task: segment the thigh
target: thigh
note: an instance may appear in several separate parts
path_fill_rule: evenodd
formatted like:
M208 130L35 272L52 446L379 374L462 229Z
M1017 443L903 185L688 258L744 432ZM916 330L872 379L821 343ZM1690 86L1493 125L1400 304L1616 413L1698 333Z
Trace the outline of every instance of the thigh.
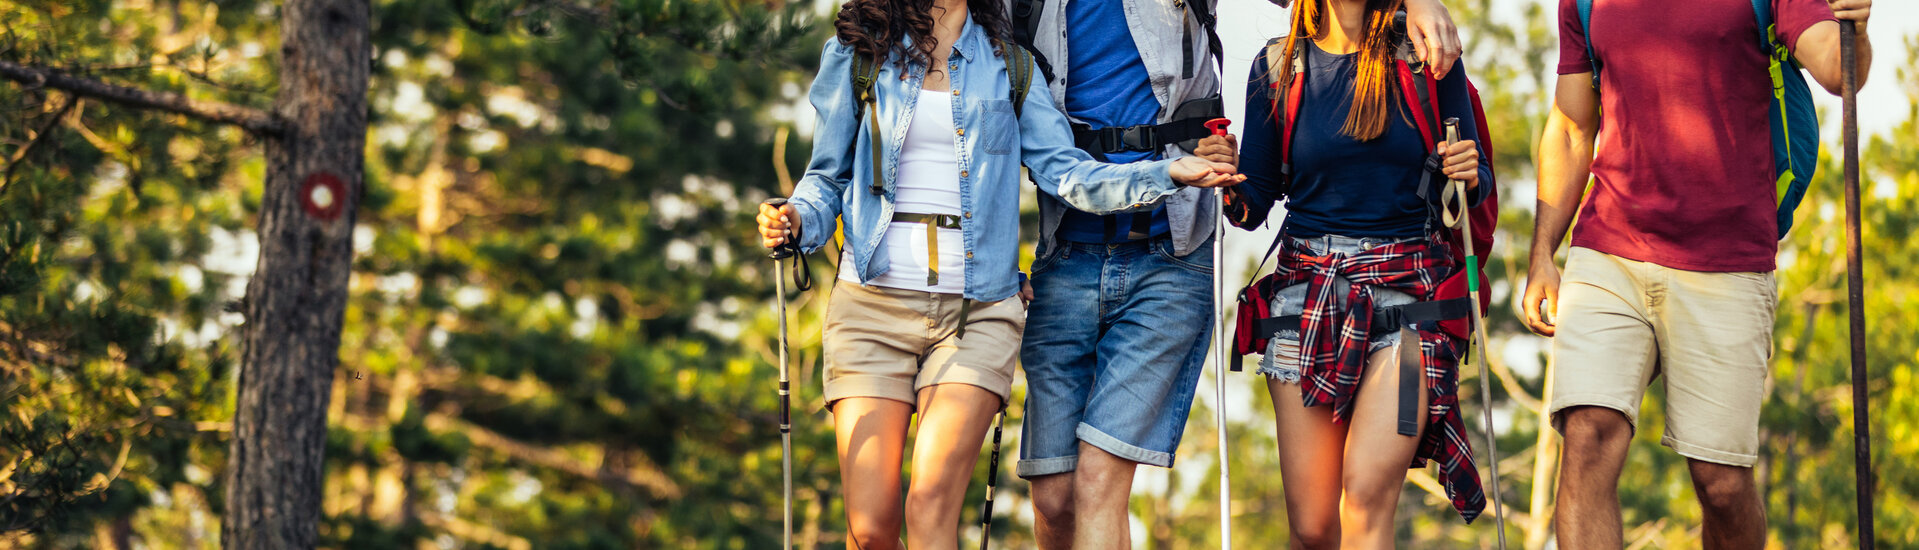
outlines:
M1289 520L1294 525L1337 523L1342 486L1344 452L1348 430L1348 424L1336 422L1329 406L1305 408L1299 384L1267 379L1266 384L1275 413L1280 469ZM1277 357L1288 358L1297 357L1297 347L1282 344Z
M919 356L930 342L926 335L924 306L935 298L928 293L866 286L844 281L837 281L829 298L822 343L824 396L829 409L841 398L874 397L896 400L910 405L914 399L914 381L919 369Z
M1404 480L1427 425L1428 384L1425 376L1419 375L1416 410L1416 424L1419 428L1414 436L1400 435L1397 430L1401 373L1399 361L1400 345L1420 345L1416 340L1395 345L1371 354L1356 399L1345 443L1344 470L1347 479L1358 479L1370 489L1382 489L1389 486L1395 494ZM1415 374L1424 373L1423 368L1415 367Z
M1595 406L1617 410L1636 424L1639 406L1648 383L1657 372L1658 357L1655 336L1645 308L1644 287L1632 271L1629 261L1576 246L1569 255L1566 277L1561 288L1556 335L1552 340L1552 367L1555 371L1548 404L1555 428L1562 428L1561 412L1573 406Z
M1075 433L1094 385L1096 359L1094 352L1100 331L1100 275L1102 258L1065 245L1032 276L1035 298L1029 306L1020 345L1020 357L1027 385L1021 433L1019 475L1025 478L1072 471L1078 443Z
M1661 366L1667 387L1666 432L1663 442L1686 457L1746 468L1755 464L1759 442L1758 426L1771 349L1776 297L1775 281L1771 273L1707 273L1664 270L1668 281L1665 299L1655 315L1655 329L1660 335Z
M1159 252L1127 257L1124 270L1116 272L1107 285L1119 285L1126 293L1108 317L1108 325L1098 342L1099 364L1097 378L1084 423L1118 442L1089 441L1114 454L1146 464L1169 467L1187 421L1214 324L1210 270L1194 266L1210 266L1210 248L1205 246L1181 259L1170 254L1170 240L1162 239L1152 244Z
M916 429L912 462L912 482L914 486L935 487L953 487L962 494L970 481L988 429L1002 401L999 396L980 387L964 384L940 384L919 390L920 418Z
M901 467L908 425L913 413L912 406L897 400L878 398L845 398L832 405L844 496L849 522L874 521L897 522L900 511Z

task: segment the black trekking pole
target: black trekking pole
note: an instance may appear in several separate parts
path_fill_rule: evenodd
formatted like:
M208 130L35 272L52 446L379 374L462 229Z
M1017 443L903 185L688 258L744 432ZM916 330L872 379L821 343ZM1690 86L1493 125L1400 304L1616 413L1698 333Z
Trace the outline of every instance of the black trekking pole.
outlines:
M985 550L989 549L994 494L998 477L998 464L1001 450L1000 445L1005 413L1004 405L997 415L992 439L993 447L989 463L988 482L981 514L982 529L980 543L980 549Z
M1874 483L1870 452L1869 398L1866 386L1868 373L1866 353L1863 272L1861 248L1858 134L1857 119L1857 54L1855 46L1856 29L1854 21L1842 19L1840 45L1843 80L1842 92L1843 148L1846 219L1851 378L1854 405L1856 499L1859 527L1859 549L1873 550L1875 546L1872 488Z
M769 254L775 264L776 303L779 330L778 343L779 377L778 393L780 401L779 408L779 420L782 445L783 495L784 520L783 527L783 549L792 549L793 486L792 482L790 396L785 279L783 260L789 257L796 258L796 270L794 274L796 290L803 292L811 287L810 274L806 272L804 257L790 240L772 248ZM786 198L773 198L765 201L766 205L779 209L787 203Z

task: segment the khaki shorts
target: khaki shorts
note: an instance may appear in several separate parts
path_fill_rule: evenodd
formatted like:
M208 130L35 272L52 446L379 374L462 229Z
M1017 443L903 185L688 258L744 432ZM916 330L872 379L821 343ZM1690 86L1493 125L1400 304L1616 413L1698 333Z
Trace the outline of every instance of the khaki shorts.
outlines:
M828 303L824 332L824 393L828 410L838 400L850 397L876 397L916 404L917 390L938 384L957 383L977 386L999 395L1003 401L1009 397L1025 319L1025 304L1016 297L991 303L971 302L963 338L955 331L963 301L962 296L863 285L837 280Z
M1558 308L1557 333L1552 342L1554 376L1549 405L1555 429L1563 430L1563 410L1579 406L1597 406L1621 411L1637 429L1639 405L1651 380L1663 374L1667 396L1665 432L1661 442L1687 458L1748 468L1757 461L1759 415L1768 371L1777 289L1773 273L1683 271L1576 247L1570 250Z

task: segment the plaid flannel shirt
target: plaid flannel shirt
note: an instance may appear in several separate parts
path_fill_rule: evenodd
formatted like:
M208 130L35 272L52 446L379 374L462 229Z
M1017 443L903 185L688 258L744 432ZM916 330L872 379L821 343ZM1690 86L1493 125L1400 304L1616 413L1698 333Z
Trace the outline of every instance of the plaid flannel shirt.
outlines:
M1275 272L1256 283L1252 294L1269 298L1274 290L1301 283L1309 284L1301 318L1300 352L1303 402L1307 406L1331 405L1337 422L1349 420L1365 366L1374 313L1372 286L1379 286L1430 299L1435 289L1457 268L1446 243L1437 234L1427 239L1381 246L1352 256L1335 253L1320 256L1284 237ZM1457 386L1458 343L1428 322L1417 328L1424 372L1429 390L1428 423L1411 467L1424 467L1428 459L1439 464L1438 478L1459 514L1469 523L1484 511L1485 499L1458 403Z

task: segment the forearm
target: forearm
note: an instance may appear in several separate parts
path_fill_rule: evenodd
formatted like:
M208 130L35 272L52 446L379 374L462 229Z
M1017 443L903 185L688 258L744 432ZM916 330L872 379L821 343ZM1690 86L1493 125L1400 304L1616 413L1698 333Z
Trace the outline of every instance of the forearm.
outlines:
M1532 262L1552 262L1560 245L1564 240L1584 194L1589 179L1594 146L1591 134L1575 130L1560 116L1550 116L1541 139L1535 225L1530 254Z

